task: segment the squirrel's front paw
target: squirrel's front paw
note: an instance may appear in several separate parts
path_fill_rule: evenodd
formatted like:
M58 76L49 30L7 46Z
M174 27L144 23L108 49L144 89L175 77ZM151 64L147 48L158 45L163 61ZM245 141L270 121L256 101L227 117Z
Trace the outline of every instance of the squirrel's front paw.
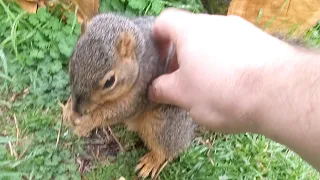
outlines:
M97 127L92 121L92 117L90 115L86 115L79 118L75 119L74 124L75 122L75 125L73 129L73 133L77 135L78 136L88 137L93 129Z
M83 116L77 116L72 112L71 105L71 99L70 97L68 101L66 104L63 108L63 120L66 125L72 129L73 133L77 135L78 136L82 136L87 137L92 130L100 125L99 121L94 121L93 116L92 114L88 114Z
M166 165L168 162L163 154L156 153L152 151L148 153L141 158L139 164L137 165L135 170L138 171L139 171L139 176L143 178L145 178L149 176L150 174L152 179L156 179L162 170Z

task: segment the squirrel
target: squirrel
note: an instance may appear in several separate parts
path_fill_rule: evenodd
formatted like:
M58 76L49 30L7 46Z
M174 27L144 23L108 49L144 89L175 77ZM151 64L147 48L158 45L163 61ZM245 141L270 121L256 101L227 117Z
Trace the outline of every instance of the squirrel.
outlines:
M126 125L129 130L136 131L150 151L141 158L135 169L140 177L145 178L149 176L154 179L158 177L163 168L171 161L189 147L195 136L195 130L198 125L193 120L189 115L187 111L174 105L158 104L151 102L148 98L148 88L154 79L165 72L168 64L169 55L162 58L156 48L156 44L152 36L152 28L155 18L154 16L137 17L133 18L114 13L102 13L93 17L88 23L84 22L82 26L82 32L70 58L69 65L70 84L71 94L69 99L63 110L63 119L68 126L72 128L75 134L81 136L87 136L94 129L101 126L109 126L121 123Z

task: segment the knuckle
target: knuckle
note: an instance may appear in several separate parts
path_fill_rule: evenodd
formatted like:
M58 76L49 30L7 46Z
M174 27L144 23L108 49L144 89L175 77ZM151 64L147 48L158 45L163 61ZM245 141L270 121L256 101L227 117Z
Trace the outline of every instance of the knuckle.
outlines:
M241 21L244 19L242 17L235 15L229 15L230 19L234 20L235 21Z
M229 17L230 19L229 20L233 23L239 26L245 24L246 24L247 21L243 18L239 16L235 15L230 15Z

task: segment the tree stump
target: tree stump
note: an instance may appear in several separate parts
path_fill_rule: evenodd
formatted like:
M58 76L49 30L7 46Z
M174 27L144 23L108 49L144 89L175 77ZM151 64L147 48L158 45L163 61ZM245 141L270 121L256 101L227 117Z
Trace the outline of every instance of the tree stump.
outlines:
M309 29L313 27L320 19L320 1L316 0L232 0L228 9L228 15L236 15L242 17L247 20L253 23L262 29L269 33L290 33L293 35L298 36L303 34Z

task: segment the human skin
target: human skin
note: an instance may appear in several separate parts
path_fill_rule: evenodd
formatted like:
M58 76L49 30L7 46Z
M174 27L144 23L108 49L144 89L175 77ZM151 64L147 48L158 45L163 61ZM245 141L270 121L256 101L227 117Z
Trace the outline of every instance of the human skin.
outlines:
M297 153L319 171L320 165L320 54L314 51L293 46L269 35L240 17L196 14L174 9L167 9L160 14L155 23L153 33L161 55L166 55L170 41L176 46L176 56L171 60L169 72L155 79L150 87L149 95L151 100L160 103L174 104L188 110L195 121L202 125L206 126L217 132L232 133L242 133L247 132L261 134L275 141L283 144Z

